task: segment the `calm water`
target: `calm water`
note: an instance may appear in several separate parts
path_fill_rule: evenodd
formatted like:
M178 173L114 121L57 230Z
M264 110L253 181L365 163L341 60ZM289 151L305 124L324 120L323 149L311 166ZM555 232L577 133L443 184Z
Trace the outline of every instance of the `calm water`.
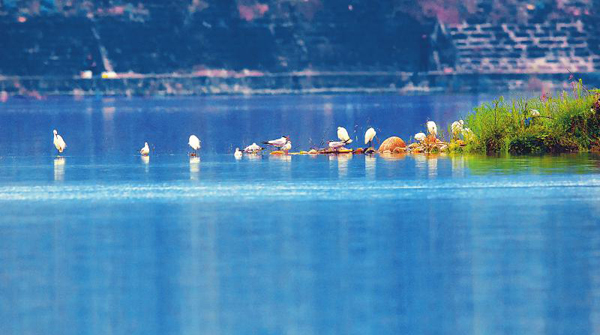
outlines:
M375 126L382 139L393 134L407 138L422 129L428 117L444 125L488 97L462 95L414 97L377 96L131 99L51 99L43 102L12 100L0 107L0 334L525 334L594 334L600 331L600 157L592 155L498 158L451 156L352 157L300 156L233 159L233 147L290 134L295 148L306 148L335 137L335 128L341 124L360 137L368 126ZM56 158L51 141L53 128L57 128L69 145L63 159ZM187 137L194 132L204 141L199 160L187 157ZM135 153L147 140L154 152L146 162Z

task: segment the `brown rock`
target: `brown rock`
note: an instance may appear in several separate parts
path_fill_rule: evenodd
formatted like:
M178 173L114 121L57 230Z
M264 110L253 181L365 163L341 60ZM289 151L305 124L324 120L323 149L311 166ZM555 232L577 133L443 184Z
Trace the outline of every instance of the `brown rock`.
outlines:
M392 152L397 148L405 148L406 146L405 142L401 139L401 138L393 136L395 137L390 137L385 140L381 145L378 150L379 152L383 152L388 151Z

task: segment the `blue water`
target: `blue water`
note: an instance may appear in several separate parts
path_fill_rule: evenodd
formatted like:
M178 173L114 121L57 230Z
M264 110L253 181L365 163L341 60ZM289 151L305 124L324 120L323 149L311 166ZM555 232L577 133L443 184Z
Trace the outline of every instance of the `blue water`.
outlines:
M233 147L290 134L295 148L303 149L335 137L336 126L344 125L357 137L370 125L377 128L381 139L395 134L407 139L422 129L426 119L434 119L443 127L489 97L461 95L400 97L385 96L239 97L145 99L90 99L51 98L45 101L11 100L0 106L0 334L520 334L592 334L600 332L600 159L594 154L496 158L473 156L309 156L233 158ZM199 160L187 156L187 137L193 132L201 138L203 146ZM61 133L69 145L62 158L57 158L51 142L53 127ZM153 150L147 161L136 154L146 140Z

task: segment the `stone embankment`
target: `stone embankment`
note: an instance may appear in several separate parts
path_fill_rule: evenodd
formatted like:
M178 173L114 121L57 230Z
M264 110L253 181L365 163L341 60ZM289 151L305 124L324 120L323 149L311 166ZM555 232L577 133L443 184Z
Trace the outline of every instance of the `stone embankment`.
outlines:
M551 22L521 25L513 24L460 24L445 26L447 33L451 36L456 53L455 73L566 73L593 72L600 71L600 54L596 53L600 46L596 44L585 24L579 20L574 22Z

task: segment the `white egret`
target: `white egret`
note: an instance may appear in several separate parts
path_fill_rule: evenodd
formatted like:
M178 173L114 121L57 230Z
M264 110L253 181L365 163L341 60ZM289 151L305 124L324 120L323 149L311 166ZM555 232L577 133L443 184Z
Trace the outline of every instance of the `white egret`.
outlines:
M282 137L277 139L263 142L265 144L272 145L270 146L276 147L280 149L287 144L288 141L289 143L289 136L282 136Z
M54 145L60 154L61 153L62 153L67 146L66 142L65 142L61 136L62 135L58 135L57 130L53 130L54 137L53 141Z
M432 121L428 121L426 125L427 125L427 128L430 135L437 136L437 127L436 123Z
M462 131L463 130L464 122L463 120L458 120L460 121L456 121L451 124L451 131L454 138L458 138Z
M201 147L201 143L200 139L196 136L195 135L191 135L189 138L188 145L195 151L190 155L195 156L196 156L197 153L196 153Z
M463 137L466 142L469 142L473 140L474 136L473 131L468 128L464 128L462 131L462 133Z
M257 153L264 149L255 143L251 143L253 144L248 146L244 149L244 152L249 153Z
M533 124L536 118L540 117L540 115L541 115L539 111L535 109L533 109L529 111L529 113L530 117L525 118L524 123L525 127L528 127Z
M420 132L414 135L414 139L420 142L422 142L426 139L426 135L424 133Z
M337 135L340 141L344 142L346 144L352 143L352 139L350 138L348 133L346 129L343 127L338 127L337 130Z
M243 154L243 152L238 148L236 148L234 155L235 158L237 159L241 159Z
M369 147L373 146L372 145L373 138L376 136L376 132L374 128L372 128L372 127L368 129L365 134L365 145L369 144Z
M144 147L140 150L140 154L143 156L148 156L150 151L149 147L147 142L146 141Z

